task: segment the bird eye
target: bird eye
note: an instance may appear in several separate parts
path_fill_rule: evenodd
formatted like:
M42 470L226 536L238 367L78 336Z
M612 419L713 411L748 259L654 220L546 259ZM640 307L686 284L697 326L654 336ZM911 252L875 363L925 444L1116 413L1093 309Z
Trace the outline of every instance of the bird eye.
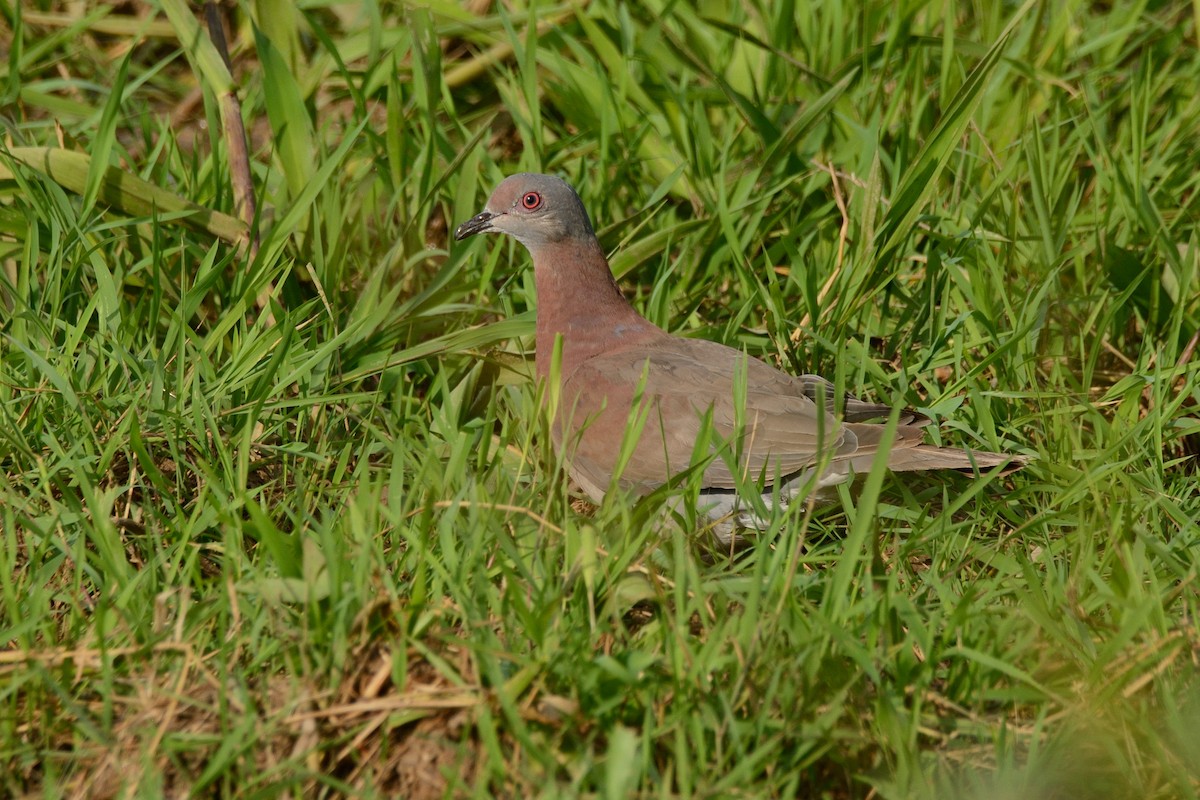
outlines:
M535 210L541 206L542 198L540 194L536 192L527 192L522 198L522 205L527 210Z

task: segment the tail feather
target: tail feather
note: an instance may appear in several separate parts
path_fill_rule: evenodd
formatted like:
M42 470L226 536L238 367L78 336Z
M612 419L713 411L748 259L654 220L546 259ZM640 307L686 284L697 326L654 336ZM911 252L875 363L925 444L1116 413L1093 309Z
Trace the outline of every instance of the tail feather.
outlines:
M888 468L893 471L913 471L947 469L973 472L982 471L1007 464L1004 474L1020 469L1025 463L1024 459L1015 455L929 445L893 449L888 456ZM866 457L864 465L855 463L855 470L870 469L871 457Z

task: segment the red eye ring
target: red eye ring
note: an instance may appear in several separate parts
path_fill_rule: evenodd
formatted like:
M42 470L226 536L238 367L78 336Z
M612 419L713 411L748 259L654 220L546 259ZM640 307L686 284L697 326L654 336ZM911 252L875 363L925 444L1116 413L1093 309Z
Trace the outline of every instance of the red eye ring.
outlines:
M531 191L524 194L521 200L522 206L527 210L536 210L542 203L542 198L539 193Z

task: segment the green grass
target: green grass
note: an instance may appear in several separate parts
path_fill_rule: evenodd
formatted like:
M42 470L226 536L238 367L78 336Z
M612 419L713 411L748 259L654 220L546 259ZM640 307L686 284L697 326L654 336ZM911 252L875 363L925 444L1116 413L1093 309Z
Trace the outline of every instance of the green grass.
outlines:
M228 29L258 208L254 257L235 215L223 72L174 11L134 20L125 6L1 2L0 125L0 575L0 769L0 794L46 796L410 796L1168 798L1200 796L1200 469L1200 219L1198 15L1195 4L679 3L490 4L482 17L444 0L400 6L257 3L232 10ZM660 520L665 496L584 506L552 458L528 364L536 300L524 250L504 240L447 241L502 176L522 169L557 172L576 184L630 299L669 331L727 342L795 371L819 372L867 397L912 404L938 417L938 439L1033 456L1025 471L982 483L955 476L872 482L834 507L785 515L738 560L710 559ZM97 159L52 169L44 154L61 146Z

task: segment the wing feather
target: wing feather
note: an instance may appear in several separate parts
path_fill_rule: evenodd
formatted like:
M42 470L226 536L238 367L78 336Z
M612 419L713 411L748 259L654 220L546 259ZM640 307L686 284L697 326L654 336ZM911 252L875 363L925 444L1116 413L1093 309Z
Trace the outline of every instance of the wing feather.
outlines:
M858 434L833 416L834 386L818 376L792 376L729 347L707 341L666 337L651 344L611 351L587 359L564 379L557 435L567 451L574 476L593 498L603 494L620 454L635 404L646 419L621 476L622 485L647 492L691 464L695 445L708 415L714 440L729 442L738 455L737 466L753 478L764 476L767 483L793 475L827 458L836 465L874 452L878 445L874 435L865 450ZM727 460L718 456L704 471L705 488L734 489L739 483ZM855 421L887 415L890 408L846 397L846 417ZM911 427L916 436L901 433L892 444L893 448L919 445L917 427L929 421L913 412L901 430ZM744 403L739 403L736 388L744 374Z

